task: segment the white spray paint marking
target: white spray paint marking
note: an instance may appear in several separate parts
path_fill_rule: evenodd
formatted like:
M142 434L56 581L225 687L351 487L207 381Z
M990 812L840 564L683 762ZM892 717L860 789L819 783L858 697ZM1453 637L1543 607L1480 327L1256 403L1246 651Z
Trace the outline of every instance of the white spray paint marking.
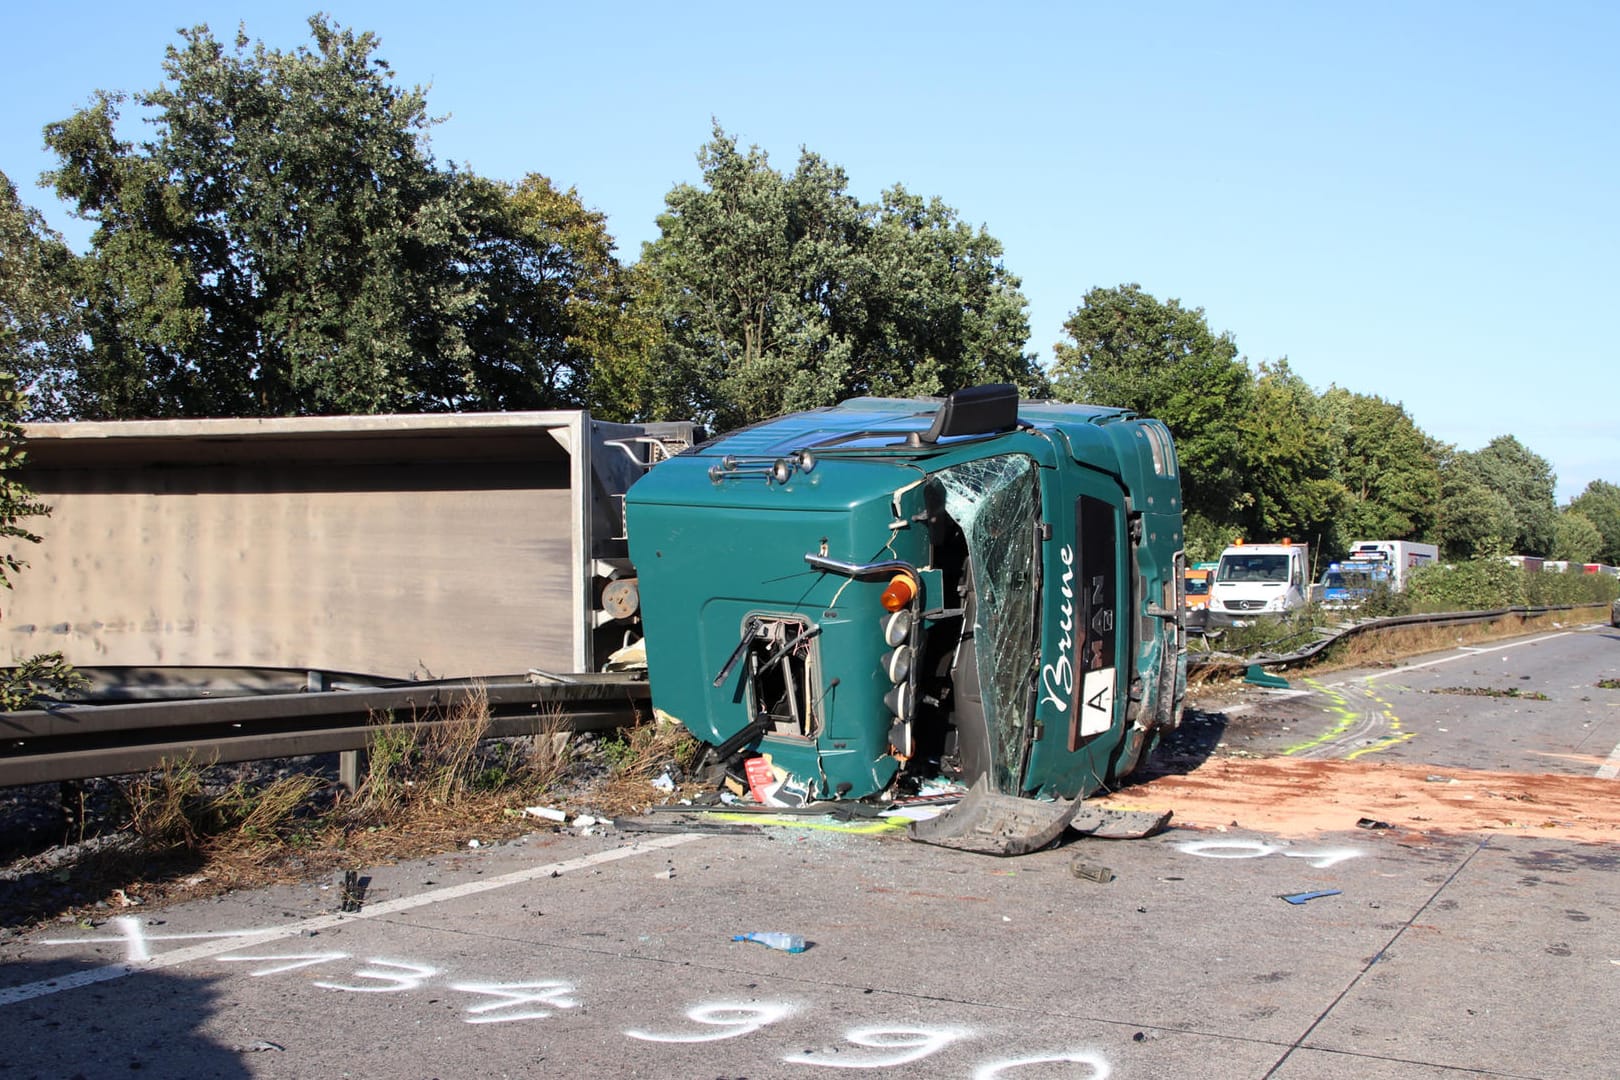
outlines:
M170 968L245 948L367 919L382 917L445 901L570 872L703 839L699 834L682 833L661 837L583 857L369 905L359 912L327 915L264 930L210 934L147 936L138 934L130 940L129 961L73 972L56 978L0 989L0 1007L147 971ZM149 941L185 938L229 938L151 956L142 952ZM97 944L105 938L52 939L46 944ZM132 924L139 930L141 920L122 917L115 922Z
M498 1000L468 1007L466 1022L472 1024L497 1023L547 1018L553 1014L549 1009L530 1008L517 1012L499 1012L524 1006L546 1005L558 1009L577 1008L580 1004L572 998L575 988L570 984L558 981L537 981L503 984L485 983L453 983L450 988L455 991L494 997Z
M786 1063L841 1068L870 1069L902 1066L928 1057L956 1041L974 1036L972 1031L960 1028L898 1027L871 1026L852 1029L844 1034L845 1040L857 1046L871 1049L900 1051L884 1055L848 1056L833 1057L811 1051L803 1051L786 1055L782 1059Z
M645 1041L668 1043L695 1043L710 1042L739 1037L755 1032L792 1014L795 1010L794 1006L783 1003L717 1003L697 1006L687 1011L686 1017L698 1024L716 1026L731 1029L716 1032L677 1034L661 1034L632 1030L623 1033L629 1037Z
M974 1080L991 1080L1010 1070L1033 1065L1053 1063L1072 1063L1086 1066L1090 1070L1086 1080L1104 1080L1111 1075L1111 1068L1107 1060L1097 1053L1089 1051L1076 1051L1049 1056L1020 1058L1010 1061L989 1063L979 1067L974 1074Z
M359 993L390 993L410 991L420 987L439 972L435 967L404 962L383 960L370 960L372 966L355 972L356 978L373 980L385 984L380 986L369 985L359 986L331 982L319 981L312 984L320 988ZM392 972L385 968L399 969Z
M263 977L348 958L349 954L340 952L300 954L282 956L266 955L247 956L227 955L218 958L221 963L249 962L272 962L272 966L248 972L251 977Z
M1362 856L1363 850L1349 847L1317 849L1283 847L1259 841L1234 840L1205 840L1183 841L1174 846L1185 854L1214 859L1254 859L1276 854L1289 858L1306 859L1313 868L1327 868L1341 862Z
M150 959L149 943L156 941L196 940L252 937L257 931L232 931L150 935L145 933L142 920L132 916L117 916L110 920L126 943L126 963L140 963ZM42 939L41 944L50 945L66 945L92 943L99 943L107 939L81 938L56 938Z

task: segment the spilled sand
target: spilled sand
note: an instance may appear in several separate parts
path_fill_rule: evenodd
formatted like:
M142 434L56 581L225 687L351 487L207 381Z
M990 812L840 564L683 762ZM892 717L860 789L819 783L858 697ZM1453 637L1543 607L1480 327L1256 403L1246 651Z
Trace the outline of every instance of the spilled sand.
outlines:
M1169 809L1177 826L1200 828L1238 828L1292 837L1356 830L1362 819L1417 833L1456 835L1492 833L1556 838L1578 842L1620 842L1620 780L1585 776L1513 773L1398 764L1286 758L1211 758L1191 772L1160 775L1131 784L1095 802L1124 809Z

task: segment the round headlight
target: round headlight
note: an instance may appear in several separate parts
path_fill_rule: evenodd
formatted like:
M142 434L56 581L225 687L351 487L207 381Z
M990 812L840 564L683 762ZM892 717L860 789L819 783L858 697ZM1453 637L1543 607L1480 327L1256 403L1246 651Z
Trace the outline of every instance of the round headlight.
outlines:
M891 614L886 621L884 629L884 636L886 644L891 647L896 647L907 642L910 636L913 621L911 611L906 608Z
M908 681L912 662L912 651L910 646L902 645L890 653L886 661L886 670L891 683L900 684Z

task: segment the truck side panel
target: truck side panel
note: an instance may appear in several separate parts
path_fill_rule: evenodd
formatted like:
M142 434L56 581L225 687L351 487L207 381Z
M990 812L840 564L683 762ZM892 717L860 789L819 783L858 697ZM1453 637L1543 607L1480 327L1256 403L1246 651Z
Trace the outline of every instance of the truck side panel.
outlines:
M396 678L465 676L541 669L587 671L624 635L594 610L598 561L626 563L614 492L622 492L642 472L627 452L603 440L633 433L574 412L482 416L328 418L31 425L25 479L54 510L38 527L47 540L20 554L31 563L6 607L4 629L10 659L59 649L78 667L149 666L295 668Z

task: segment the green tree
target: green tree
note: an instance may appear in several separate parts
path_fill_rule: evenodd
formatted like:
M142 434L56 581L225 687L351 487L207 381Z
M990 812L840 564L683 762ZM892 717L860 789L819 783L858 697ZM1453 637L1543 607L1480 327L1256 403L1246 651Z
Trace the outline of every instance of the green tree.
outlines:
M98 226L78 278L92 347L75 380L75 412L86 417L325 414L581 405L588 398L591 352L622 304L605 219L537 174L512 187L436 165L427 145L432 124L422 89L396 86L390 66L375 56L377 41L316 17L309 21L313 44L282 53L238 35L229 49L202 26L183 32L165 56L163 85L134 98L153 130L139 145L118 140L119 96L103 93L87 108L45 130L61 165L50 175L58 193Z
M860 394L936 394L977 382L1012 381L1029 391L1041 386L1040 371L1022 349L1028 330L1017 279L1003 269L999 242L962 224L939 200L924 201L895 186L874 206L850 196L844 171L805 149L793 173L783 176L756 146L745 153L717 124L711 140L700 149L701 185L680 184L667 195L658 238L644 250L639 279L647 303L655 304L662 330L656 362L624 366L617 374L638 374L653 384L628 394L726 428Z
M1603 536L1589 518L1574 509L1565 509L1558 514L1554 529L1555 538L1552 553L1553 559L1585 564L1597 560L1604 543Z
M473 198L466 288L477 300L463 321L468 348L466 366L441 370L444 381L438 392L443 407L488 410L577 408L592 404L595 358L613 350L629 300L627 278L616 257L604 214L586 207L575 189L559 190L543 175L531 174L515 186L477 179L464 182Z
M1321 397L1340 444L1338 472L1346 493L1339 520L1344 539L1387 539L1430 540L1436 531L1441 493L1438 445L1422 432L1400 404L1332 386Z
M42 539L25 525L28 519L49 515L50 511L15 475L26 459L20 418L26 411L26 402L14 373L0 370L0 553L0 586L11 590L14 576L28 565L17 553L19 545L40 543ZM0 709L13 710L28 707L39 693L50 692L59 694L78 687L83 681L58 652L23 658L11 666L0 668Z
M1515 529L1507 538L1511 550L1516 553L1545 556L1552 551L1557 510L1554 495L1556 480L1549 463L1531 451L1510 434L1496 438L1471 456L1478 475L1485 485L1505 498L1513 510Z
M1602 480L1593 480L1571 503L1568 509L1582 515L1595 526L1603 539L1596 555L1597 560L1610 565L1620 565L1620 487Z
M1506 496L1494 488L1473 454L1448 448L1443 449L1440 461L1442 496L1440 507L1439 543L1448 558L1460 560L1479 558L1491 553L1512 553L1519 523L1513 506Z
M1135 283L1111 289L1093 288L1063 326L1070 341L1057 343L1051 380L1056 399L1124 407L1165 422L1174 436L1183 470L1184 498L1189 533L1240 530L1252 519L1256 501L1246 468L1242 439L1234 420L1250 411L1255 381L1229 334L1212 334L1201 308L1187 310L1176 299L1161 303Z
M1345 492L1339 477L1338 447L1327 411L1311 388L1291 370L1286 360L1260 364L1249 408L1233 419L1243 441L1243 452L1253 500L1244 514L1247 535L1266 540L1294 538L1310 541L1318 551L1339 549L1338 523Z
M66 397L81 350L81 323L72 299L74 257L58 233L50 230L38 212L22 203L13 181L0 171L0 371L15 375L28 396L30 419L54 419L66 415L68 409Z

